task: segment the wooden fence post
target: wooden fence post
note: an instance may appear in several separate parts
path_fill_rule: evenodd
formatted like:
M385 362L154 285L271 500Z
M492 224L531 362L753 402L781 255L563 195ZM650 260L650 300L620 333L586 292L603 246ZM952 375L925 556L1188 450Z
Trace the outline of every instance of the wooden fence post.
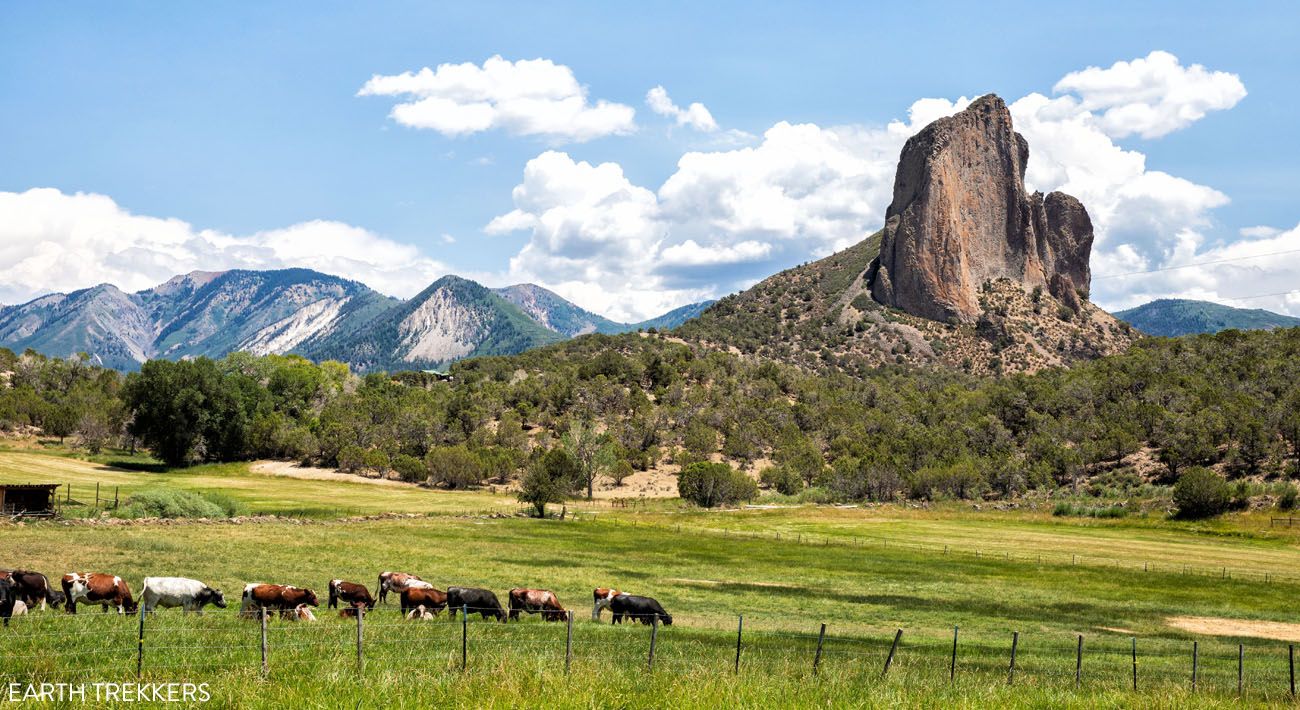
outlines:
M1132 639L1132 680L1133 690L1137 692L1138 686L1138 673L1137 664L1136 643L1136 639L1135 635Z
M957 653L958 637L959 627L954 625L954 632L952 652L950 664L950 682L955 681L955 668Z
M264 677L269 674L269 652L267 630L267 609L264 607L260 607L260 629L262 673Z
M356 613L356 651L358 672L363 674L364 670L363 641L363 630L365 611L364 605L355 607Z
M138 614L139 618L138 643L137 664L137 670L136 675L138 681L141 678L144 649L145 627L145 613L142 608L138 608L136 613Z
M1239 644L1238 667L1238 673L1237 694L1239 698L1243 696L1244 676L1244 644Z
M895 656L896 650L903 634L903 629L899 628L897 631L894 640L892 644L882 673L882 677L886 675L890 667Z
M1192 667L1192 691L1196 693L1198 681L1198 658L1199 654L1198 641L1194 641L1193 644Z
M734 672L738 674L742 646L743 624L743 614L738 616L738 627L735 658L734 665Z
M1076 672L1075 677L1076 685L1076 689L1081 688L1081 675L1084 639L1082 634L1079 634L1077 640L1076 663Z
M1295 663L1294 644L1289 644L1288 648L1289 656L1289 684L1290 694L1293 699L1295 696Z
M1018 643L1018 631L1014 631L1013 634L1010 661L1008 683L1009 685L1014 683L1014 679L1016 655Z
M466 602L462 606L462 666L461 670L464 671L467 666L467 636L468 614L468 607Z
M652 626L650 644L648 656L648 670L653 671L654 660L657 638L657 630L659 625L658 620L658 616L656 613L652 618Z
M819 668L826 628L826 623L821 623L813 667L814 676L819 673Z
M567 615L566 653L565 668L566 676L570 672L572 657L572 644L573 622L573 610L568 610Z

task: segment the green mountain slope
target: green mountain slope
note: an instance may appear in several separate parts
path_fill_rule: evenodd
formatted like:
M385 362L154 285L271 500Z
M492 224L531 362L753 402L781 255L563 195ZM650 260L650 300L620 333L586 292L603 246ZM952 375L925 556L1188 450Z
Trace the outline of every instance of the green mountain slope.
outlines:
M1227 329L1253 330L1300 326L1300 319L1260 309L1241 309L1204 301L1181 299L1160 299L1137 307L1115 313L1116 317L1130 324L1139 330L1150 335L1173 337L1191 334L1214 333Z

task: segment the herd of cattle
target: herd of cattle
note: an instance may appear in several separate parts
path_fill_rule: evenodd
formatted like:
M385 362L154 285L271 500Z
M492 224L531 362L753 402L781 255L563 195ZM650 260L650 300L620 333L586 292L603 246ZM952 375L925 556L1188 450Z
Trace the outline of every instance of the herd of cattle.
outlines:
M100 605L105 612L114 607L119 614L154 611L158 608L180 608L201 614L204 606L228 607L222 591L197 580L177 577L145 577L138 603L126 581L118 576L99 573L66 573L60 580L61 591L53 589L45 575L28 570L0 570L0 617L7 626L11 617L25 614L30 609L64 608L67 613L76 614L78 604ZM389 593L399 595L401 615L410 620L431 620L446 608L453 620L459 612L474 613L503 622L519 619L520 612L539 614L544 621L564 621L570 614L551 590L518 588L508 591L508 608L503 608L494 592L487 589L453 586L442 591L415 575L402 572L384 572L378 576L378 602L386 604ZM319 607L319 599L313 590L289 585L249 583L243 589L239 614L250 619L275 614L286 620L315 621L313 607ZM593 591L592 619L598 621L602 610L609 607L615 624L628 620L672 625L672 618L655 599L599 587ZM365 585L335 578L328 583L328 606L346 617L374 609L376 600Z

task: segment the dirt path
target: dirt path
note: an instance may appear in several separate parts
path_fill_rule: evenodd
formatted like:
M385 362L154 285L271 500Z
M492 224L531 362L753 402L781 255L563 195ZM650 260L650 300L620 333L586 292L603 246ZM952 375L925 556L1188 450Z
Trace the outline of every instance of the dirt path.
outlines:
M251 472L260 474L309 480L332 481L369 484L383 486L410 488L417 485L400 481L365 477L357 475L344 473L329 469L312 467L304 467L290 462L265 460L255 462L248 467Z
M1167 624L1175 628L1194 633L1207 635L1260 638L1289 641L1300 641L1300 623L1233 619L1210 617L1177 616L1166 619Z

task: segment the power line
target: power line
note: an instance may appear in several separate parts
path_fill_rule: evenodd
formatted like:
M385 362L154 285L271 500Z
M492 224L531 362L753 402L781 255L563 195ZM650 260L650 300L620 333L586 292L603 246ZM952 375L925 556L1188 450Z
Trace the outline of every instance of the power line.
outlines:
M1300 249L1289 250L1239 257L1235 257L1176 266L1165 267L1144 271L1140 271L1099 276L1095 276L1091 279L1094 281L1177 270L1245 260L1266 257L1300 253Z

